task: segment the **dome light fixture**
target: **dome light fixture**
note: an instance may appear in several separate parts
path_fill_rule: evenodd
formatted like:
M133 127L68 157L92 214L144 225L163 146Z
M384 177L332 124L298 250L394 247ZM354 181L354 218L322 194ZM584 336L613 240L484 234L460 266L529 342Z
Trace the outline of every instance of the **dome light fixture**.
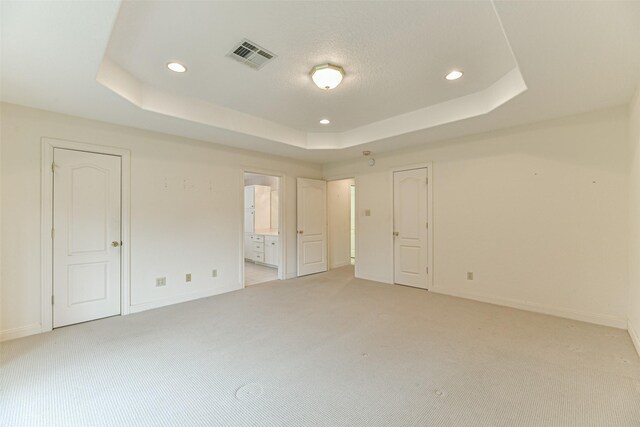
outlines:
M445 76L446 79L450 81L459 79L460 78L463 76L463 72L462 72L458 70L454 70Z
M320 88L324 90L329 90L338 86L341 82L345 74L344 69L337 65L327 63L313 67L310 74L315 84Z
M167 68L172 71L178 73L183 73L187 71L187 68L183 65L179 63L175 62L170 62L168 63L167 64Z
M328 119L322 119L318 122L321 124L326 125L330 124L330 120Z

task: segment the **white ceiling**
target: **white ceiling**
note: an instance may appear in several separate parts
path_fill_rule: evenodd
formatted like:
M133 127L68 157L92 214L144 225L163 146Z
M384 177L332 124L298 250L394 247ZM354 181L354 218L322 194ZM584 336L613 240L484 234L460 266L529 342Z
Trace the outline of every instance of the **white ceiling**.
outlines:
M2 101L318 162L326 162L356 156L365 148L378 152L627 103L640 79L640 2L495 2L455 2L186 2L33 2L2 1ZM278 54L278 58L257 72L224 56L235 43L245 37ZM347 74L342 85L332 91L324 92L312 85L308 73L312 65L329 61L345 66ZM163 65L172 59L185 63L190 71L181 75L170 73ZM466 75L457 82L446 82L442 76L455 66L464 69ZM316 124L322 116L333 120L329 129ZM105 63L118 73L104 74ZM122 83L138 82L139 86L122 87ZM128 98L122 99L103 84Z
M187 97L205 100L214 104L266 119L301 131L340 132L439 103L484 89L516 66L490 2L397 2L393 4L382 2L322 2L194 2L187 7L178 2L123 2L106 53L111 59L139 80L151 86ZM225 56L227 52L245 37L278 54L277 58L257 72ZM346 77L337 89L326 92L315 87L308 74L312 66L328 62L339 64L346 69ZM177 75L164 66L171 59L188 66L188 73ZM444 76L454 68L465 70L467 77L455 82L445 81ZM319 120L326 117L332 120L331 126L320 125Z

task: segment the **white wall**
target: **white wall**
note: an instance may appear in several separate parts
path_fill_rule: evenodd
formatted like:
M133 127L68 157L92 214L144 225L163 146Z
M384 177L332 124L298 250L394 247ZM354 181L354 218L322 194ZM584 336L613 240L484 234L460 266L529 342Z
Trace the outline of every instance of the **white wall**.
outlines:
M377 164L370 168L365 159L325 165L324 177L356 176L358 219L356 276L391 283L393 279L392 212L392 193L391 168L433 161L434 245L434 291L626 328L626 303L628 287L628 173L627 112L625 108L618 108L450 141L430 144L417 149L389 154L374 154ZM470 271L475 272L475 280L467 282L465 274ZM364 209L372 211L370 216L363 216Z
M275 176L266 175L262 174L246 173L245 176L245 186L256 185L262 185L271 187L272 190L277 190L279 187L279 178Z
M131 302L134 311L241 288L240 275L243 182L242 169L246 167L285 173L287 277L295 276L295 200L297 176L321 177L321 170L319 166L167 135L118 126L6 104L2 104L0 136L1 142L1 193L2 270L0 274L0 340L39 331L41 274L40 269L40 221L41 137L47 137L131 149L132 182L131 187ZM167 287L155 288L155 277L167 276ZM183 281L185 273L193 273L193 283L187 286ZM218 268L218 279L211 278L211 271Z
M352 179L344 179L342 180L329 181L327 184L327 203L328 215L327 214L328 231L329 269L336 268L350 264L351 257L350 248L351 247L350 240L350 213L351 199L350 187L356 182Z
M640 355L640 87L634 97L630 105L630 110L629 131L631 150L630 203L630 273L629 308L629 332Z

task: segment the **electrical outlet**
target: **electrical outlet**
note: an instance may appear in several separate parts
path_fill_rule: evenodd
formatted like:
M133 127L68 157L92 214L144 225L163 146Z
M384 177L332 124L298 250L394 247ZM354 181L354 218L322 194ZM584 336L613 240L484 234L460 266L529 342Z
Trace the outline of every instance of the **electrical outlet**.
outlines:
M217 269L213 269L215 270L212 270L212 277L214 277L214 278L218 276L218 274Z
M474 280L474 273L472 272L467 272L467 280Z
M156 287L161 287L166 286L166 277L156 278Z
M371 216L371 210L369 209L365 209L364 214L366 216Z
M185 277L186 282L191 282L192 278L192 277L191 273L187 273Z

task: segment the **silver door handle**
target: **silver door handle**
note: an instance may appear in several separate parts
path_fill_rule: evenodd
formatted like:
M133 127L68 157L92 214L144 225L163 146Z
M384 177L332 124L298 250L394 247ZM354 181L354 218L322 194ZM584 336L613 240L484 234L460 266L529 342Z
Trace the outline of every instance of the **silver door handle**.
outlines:
M115 241L113 241L111 245L113 246L111 247L119 247L121 244L121 242Z

